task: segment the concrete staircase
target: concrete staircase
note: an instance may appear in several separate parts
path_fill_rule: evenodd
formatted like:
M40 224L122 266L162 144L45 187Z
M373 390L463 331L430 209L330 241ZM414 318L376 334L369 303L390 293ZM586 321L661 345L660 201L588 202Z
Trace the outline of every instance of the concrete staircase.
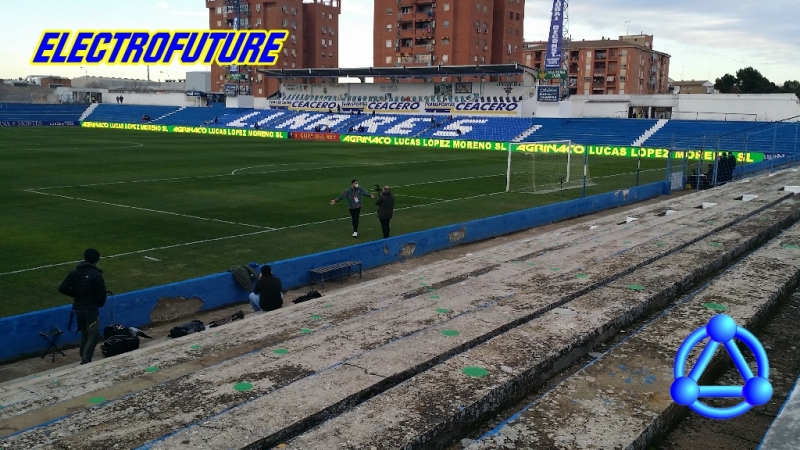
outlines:
M99 104L97 103L93 103L83 112L84 113L80 116L79 121L83 121L97 108Z
M530 128L526 130L522 133L510 141L515 142L521 142L529 136L541 128L542 128L542 125L535 125Z
M157 122L171 115L179 112L187 108L185 107L180 107L180 108L176 110L163 115L153 120L153 122Z
M649 129L643 134L637 140L632 143L632 146L642 146L644 142L652 136L665 125L669 121L666 119L659 119L654 126Z

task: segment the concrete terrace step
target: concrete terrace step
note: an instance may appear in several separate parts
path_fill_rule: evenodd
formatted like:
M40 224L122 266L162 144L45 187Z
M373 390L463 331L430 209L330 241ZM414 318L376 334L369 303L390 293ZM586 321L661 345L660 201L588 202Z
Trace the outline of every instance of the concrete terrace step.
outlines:
M792 390L781 408L780 412L771 425L764 437L757 450L796 450L800 441L800 378L798 378Z
M221 362L227 357L215 354L223 351L231 359L266 344L278 342L289 337L278 334L292 332L309 324L309 318L320 307L308 304L299 312L295 310L275 319L283 324L272 337L266 336L252 317L229 327L218 328L223 337L210 336L206 333L193 336L192 342L203 347L190 352L177 342L166 342L160 345L163 351L152 347L146 351L116 357L116 364L105 363L104 376L95 375L87 379L82 368L53 375L46 379L26 379L14 386L9 386L10 392L0 395L0 401L7 406L0 413L0 417L5 418L110 387L140 377L142 368L157 364L163 370L186 364L190 367L204 366ZM645 217L620 231L609 230L601 223L598 227L606 235L594 234L604 240L603 246L595 245L591 234L586 236L586 226L578 227L559 236L565 244L548 247L554 240L546 235L540 242L518 242L499 246L507 252L493 255L493 262L505 262L542 253L536 257L536 264L545 271L556 264L565 273L580 266L577 262L595 259L601 260L611 254L631 248L646 239L668 234L662 229L668 220L680 218L679 214L662 217ZM412 274L395 276L388 280L375 280L349 292L340 292L324 301L336 301L338 306L342 297L351 303L335 310L344 317L353 317L416 296L424 296L428 289L447 287L498 269L498 263L488 266L481 258L485 255L479 254L477 258L466 257L433 271L425 267ZM767 195L763 195L754 202L728 201L734 208L728 216L719 214L725 212L725 203L720 204L716 218L720 220L739 220L743 215L764 206L758 203L776 199L785 194L774 189ZM540 270L523 265L494 281L499 290L505 285L519 284L520 276L527 270ZM694 213L695 221L685 225L691 228L694 236L710 232L696 226L713 214L711 209ZM331 325L337 321L321 320L314 324L317 328ZM420 283L416 274L425 274L427 283ZM573 248L567 247L571 232L578 233L572 238ZM605 220L616 227L620 217ZM630 234L634 235L629 242L621 241ZM488 279L484 276L478 284L487 284ZM58 385L53 386L50 379L58 379ZM386 292L398 293L386 298ZM745 208L742 213L736 212L736 208ZM643 228L652 221L650 230ZM570 263L562 264L566 256ZM512 278L511 284L503 280ZM197 359L207 359L203 364ZM687 199L688 204L696 203ZM463 269L454 272L453 268Z
M242 376L241 371L237 372L232 369L232 367L236 367L236 365L244 362L244 358L238 360L232 361L221 362L226 356L219 356L215 353L207 356L214 357L220 358L214 363L220 363L214 367L215 370L222 371L226 372L227 376L233 377L232 379L238 376ZM200 339L207 343L209 347L220 343L217 341L224 341L224 338L220 338L214 339L208 334L202 335L201 333L192 339ZM208 370L203 373L195 373L186 377L192 378L192 385L197 384L203 385L202 384L206 383L206 387L208 387L206 381L202 380L203 376L208 376ZM168 370L164 370L163 372L159 372L154 374L150 374L146 376L153 378L152 379L151 383L157 380L163 381L166 377L175 376L175 374L171 375L167 374ZM288 332L289 334L283 337L284 341L288 342L294 339L297 335L296 327L289 332L286 330L282 330L277 334ZM476 286L473 286L466 290L468 291L463 293L459 292L454 292L458 297L465 298L474 291ZM182 358L185 362L189 358L185 355L186 351L185 347L179 350L181 350L178 355L169 355L174 358L180 359ZM208 366L211 361L205 361L204 363L200 363L200 361L195 361L195 365L194 369L196 370L202 367ZM284 378L281 382L291 382L291 376L287 381L286 377L279 376L281 375L286 375L286 373L280 373L276 372L272 374L275 378ZM213 349L212 352L217 352L230 353L224 349L226 346L226 342L222 342L223 345L219 348ZM372 320L379 319L372 323L377 323L381 324L386 322L386 317L381 317L373 316ZM139 376L142 374L143 367L147 367L147 365L141 365L141 364L137 366L136 375ZM373 336L373 340L371 345L376 345L380 346L383 342L381 340ZM245 344L262 345L263 348L269 345L264 345L267 341L262 340L255 343L251 343L245 342ZM347 336L357 335L359 331L358 329L351 330L347 330ZM249 364L254 361L248 361L245 367L264 367L264 365L259 366L258 364ZM747 207L751 207L755 208L753 201L746 204L739 202L738 205L744 205ZM353 345L350 343L349 348L346 342L343 342L345 350L352 350ZM331 361L336 364L338 357L340 363L342 356L337 355L335 359L334 357ZM123 389L117 393L119 396L120 392L122 393L130 393L130 390ZM301 319L306 323L310 322L307 315ZM207 404L205 409L202 405L198 405L201 411L206 411L208 406ZM293 348L292 353L301 353L302 349L298 350ZM363 319L363 317L351 320L350 322L356 322ZM341 347L335 343L328 343L335 348ZM394 330L380 330L386 333L394 332ZM346 315L353 318L355 314L351 314L349 311ZM190 371L192 365L188 363L189 369L185 367L183 368ZM401 328L396 322L393 326L396 328ZM281 321L280 320L277 315L273 316L269 316ZM257 355L246 355L252 359ZM86 385L86 380L84 379L79 381ZM766 201L767 195L760 199ZM310 371L307 369L302 373L306 374ZM141 379L135 380L140 384L142 383ZM242 326L247 325L243 322L239 322ZM162 361L163 363L167 364L171 361ZM428 317L423 320L431 320L431 317ZM120 390L120 386L116 386L116 390ZM255 325L253 322L249 322L249 325ZM199 349L198 348L197 353L199 353L203 350ZM217 380L217 385L222 382L219 380ZM75 399L78 400L83 400L84 404L86 399ZM156 398L159 398L158 393L156 393ZM173 342L168 344L175 344L177 347L177 344ZM151 392L147 395L153 395L153 392ZM103 436L96 436L97 438L101 438ZM415 308L419 309L421 307L417 306ZM236 342L236 344L240 344L242 342ZM316 364L310 364L310 366L314 366ZM198 375L200 379L195 379ZM187 344L184 345L188 346L189 345L187 340ZM179 389L175 392L181 392ZM239 402L243 401L243 399L240 399ZM413 307L410 311L414 311ZM295 315L295 317L299 317L299 315ZM393 317L401 317L396 315ZM238 326L236 328L244 328ZM220 333L224 330L220 329ZM318 357L320 355L312 355ZM212 398L206 400L214 400ZM409 322L414 323L414 320ZM202 348L205 349L205 344ZM295 375L296 375L300 372L296 372ZM177 374L182 376L182 373ZM261 354L262 357L266 355ZM184 383L188 381L183 380ZM156 390L155 388L150 391ZM672 217L671 215L666 217ZM692 227L695 229L698 227ZM408 313L402 313L403 315ZM260 347L254 347L256 349ZM159 367L163 367L160 364ZM110 373L114 373L112 370ZM72 406L75 407L74 403ZM773 193L772 195L777 195ZM418 298L414 300L419 300ZM236 334L241 334L240 332ZM322 342L327 342L326 340ZM155 356L154 354L150 356ZM165 354L161 356L166 356ZM196 400L195 398L191 400ZM432 315L435 317L435 315L431 314ZM210 342L206 342L207 341L212 341ZM124 359L119 357L117 358ZM458 304L455 306L459 306ZM231 336L233 335L231 332ZM331 353L330 351L327 353ZM133 383L134 385L137 383ZM112 402L112 404L116 402ZM508 267L514 267L513 266ZM316 350L319 351L319 349ZM189 373L188 372L183 373Z
M181 448L182 443L191 448L216 448L231 439L241 439L235 443L243 445L260 436L257 427L263 433L259 445L267 446L276 444L280 439L348 407L355 397L362 395L370 384L392 383L391 379L404 371L419 372L420 368L403 366L418 364L420 359L432 358L434 363L441 359L442 348L432 349L430 345L430 331L434 332L444 326L454 326L480 333L493 333L492 327L502 326L515 317L508 317L509 311L496 308L490 314L490 307L486 307L479 318L462 315L445 324L430 327L404 339L395 341L338 365L332 365L329 370L300 380L222 415L202 422L197 426L167 437L164 441L151 444L146 448ZM258 416L260 425L256 427L242 426L242 430L249 429L254 431L216 438L217 432L212 430L235 428L253 416ZM285 408L299 412L314 411L307 417L286 417ZM284 429L275 429L273 435L268 435L272 424L289 423ZM520 311L532 302L528 299L515 307ZM394 329L398 324L388 324L387 329ZM312 391L316 392L311 397L307 393ZM337 397L339 402L332 403ZM738 234L734 240L740 240Z
M800 244L800 225L795 225L787 231L663 315L552 390L497 431L486 436L471 446L470 450L509 448L585 449L606 448L646 448L680 416L690 410L673 403L670 394L674 356L682 342L691 332L705 325L718 313L702 305L711 302L727 306L725 313L733 317L739 326L750 328L758 325L776 305L779 299L794 292L800 280L800 259L794 246ZM777 439L775 448L796 449L799 442L796 414L782 439ZM705 373L714 373L714 364L725 363L730 360L723 350L717 352L716 357ZM690 368L699 353L699 349L693 352L689 364ZM706 376L699 384L709 384Z
M773 208L759 215L770 219L769 224L752 217L713 237L721 246L712 248L707 241L701 241L574 300L560 308L548 312L487 342L460 354L324 423L301 436L284 442L287 449L376 448L438 448L476 422L486 418L491 411L521 396L586 353L591 347L643 315L647 310L661 307L702 279L750 249L761 239L778 233L782 227L800 218L797 202L793 199L789 208ZM234 422L231 417L226 423L218 419L206 421L193 436L182 432L164 441L178 448L177 436L188 440L198 448L208 448L220 443L209 432L221 425ZM427 347L434 348L445 346L448 339L463 342L471 338L472 330L461 327L462 334L455 338L443 336L434 329L426 336ZM519 304L536 301L541 297L536 289L511 298ZM248 426L256 427L255 422L248 422L246 412L254 413L255 402L242 408L237 418ZM503 448L550 448L530 442L528 446L508 447ZM362 363L357 365L374 372L374 367ZM582 417L594 417L590 412Z

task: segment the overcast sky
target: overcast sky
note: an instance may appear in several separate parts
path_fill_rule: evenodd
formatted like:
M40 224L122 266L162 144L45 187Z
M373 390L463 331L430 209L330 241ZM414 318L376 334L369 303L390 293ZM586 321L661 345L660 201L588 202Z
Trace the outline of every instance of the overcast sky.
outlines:
M713 79L751 65L779 84L788 79L800 79L800 27L794 17L797 12L797 0L756 1L752 0L676 0L657 2L642 0L572 0L569 10L569 32L575 40L619 36L627 32L653 34L655 49L672 55L670 77L674 79ZM37 13L30 15L4 8L6 20L0 30L0 78L14 78L37 74L53 74L75 77L83 74L138 78L146 77L146 67L95 66L84 69L66 66L47 67L31 66L29 62L43 29L75 30L96 29L208 29L208 16L204 0L140 0L136 1L70 0L27 0L24 8ZM372 65L372 0L342 0L343 8L340 20L340 66L345 67L364 67ZM525 40L543 40L547 38L552 0L526 0ZM186 70L204 70L176 65L167 67L151 67L151 79L182 78Z

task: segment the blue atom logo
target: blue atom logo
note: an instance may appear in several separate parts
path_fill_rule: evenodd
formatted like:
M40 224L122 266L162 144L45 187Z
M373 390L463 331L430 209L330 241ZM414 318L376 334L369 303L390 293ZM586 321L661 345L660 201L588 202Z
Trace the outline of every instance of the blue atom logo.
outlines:
M697 329L686 338L678 350L673 368L675 379L670 390L673 400L680 405L687 406L695 412L708 418L721 420L734 418L748 411L754 406L763 405L771 399L773 389L768 379L769 373L769 364L765 350L756 337L744 328L738 326L730 316L721 314L712 318L705 327ZM745 381L744 386L699 386L698 382L721 343L724 346ZM690 351L706 337L710 339L688 376L683 373ZM702 403L698 398L745 398L742 402L734 406L725 408L715 408ZM755 356L758 368L758 375L754 376L733 338L739 339L750 349Z

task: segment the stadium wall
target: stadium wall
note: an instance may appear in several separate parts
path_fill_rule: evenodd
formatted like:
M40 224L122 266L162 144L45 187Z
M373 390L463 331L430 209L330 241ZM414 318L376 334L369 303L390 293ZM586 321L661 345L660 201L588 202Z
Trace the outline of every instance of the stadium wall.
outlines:
M330 84L282 84L280 90L285 95L332 95L336 96L348 94L352 96L384 96L390 93L392 97L419 96L447 96L451 95L466 96L485 96L522 97L527 98L534 88L519 82L466 82L462 83L442 82L432 82L430 83L352 83Z
M665 181L656 183L501 215L422 231L348 247L271 263L274 273L282 279L284 287L288 289L300 287L309 283L309 269L347 260L362 261L364 270L452 247L577 217L669 194L670 183ZM249 292L236 283L232 274L226 272L112 296L101 311L101 326L109 325L112 316L116 323L139 327L153 323L155 310L170 307L181 312L182 316L244 302ZM60 345L78 344L80 334L67 332L67 326L71 306L63 306L0 319L0 339L4 344L0 349L0 361L7 361L44 351L48 345L38 334L57 326L66 331L59 341ZM189 305L198 303L203 306L190 309ZM177 318L161 316L162 321Z

